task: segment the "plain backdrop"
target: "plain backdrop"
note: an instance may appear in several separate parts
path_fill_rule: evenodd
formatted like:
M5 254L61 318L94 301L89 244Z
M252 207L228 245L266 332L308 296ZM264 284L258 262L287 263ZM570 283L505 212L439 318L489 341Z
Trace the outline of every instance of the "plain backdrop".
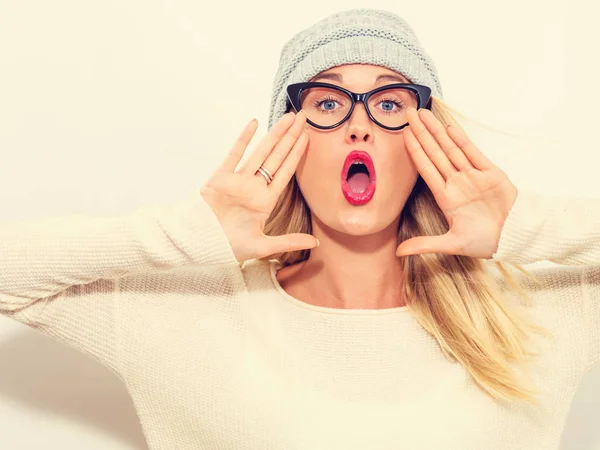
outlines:
M97 215L124 214L147 202L175 201L200 186L222 160L244 125L255 116L260 122L256 140L265 133L273 79L282 46L293 34L331 13L355 7L373 7L393 11L408 21L438 68L446 102L472 120L462 122L472 140L507 173L519 188L543 193L589 197L600 196L598 127L599 69L597 47L600 37L596 2L553 0L506 0L499 2L429 0L425 2L312 0L302 1L207 2L184 0L106 0L99 2L68 0L2 0L0 10L0 220L15 220L77 212ZM119 380L96 362L19 323L0 317L0 446L3 450L48 448L125 450L147 448L131 400ZM600 450L600 373L598 369L585 380L571 408L561 450Z

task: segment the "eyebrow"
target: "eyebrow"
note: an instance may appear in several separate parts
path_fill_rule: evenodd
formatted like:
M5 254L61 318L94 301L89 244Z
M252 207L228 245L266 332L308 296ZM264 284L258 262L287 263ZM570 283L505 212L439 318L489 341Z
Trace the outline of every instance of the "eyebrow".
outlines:
M403 83L407 83L407 81L398 75L382 74L377 77L374 84L376 85L386 81L390 81ZM317 76L311 81L315 81L321 79L327 79L337 81L342 84L342 75L338 73L326 73Z

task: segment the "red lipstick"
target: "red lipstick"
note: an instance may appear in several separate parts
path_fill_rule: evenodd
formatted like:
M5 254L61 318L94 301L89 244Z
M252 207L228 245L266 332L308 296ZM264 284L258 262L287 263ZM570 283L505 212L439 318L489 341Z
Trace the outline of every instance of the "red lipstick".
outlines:
M350 152L346 158L341 174L341 186L344 196L349 203L356 206L365 204L371 200L374 194L376 185L376 175L373 162L368 152L355 150ZM364 164L368 172L369 180L365 190L361 192L353 192L348 182L348 173L351 167L356 161Z

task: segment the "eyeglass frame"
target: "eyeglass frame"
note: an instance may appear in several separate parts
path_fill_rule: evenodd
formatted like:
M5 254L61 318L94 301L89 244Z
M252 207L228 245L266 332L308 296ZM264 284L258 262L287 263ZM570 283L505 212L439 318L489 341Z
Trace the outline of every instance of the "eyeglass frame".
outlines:
M379 126L385 129L394 131L400 130L409 125L409 123L396 127L389 127L382 124L374 118L368 106L368 100L372 95L381 91L396 88L400 88L407 89L415 93L417 97L417 110L423 108L431 110L431 88L424 85L409 83L400 83L384 85L364 93L354 93L340 86L322 82L304 82L291 84L287 86L287 95L292 107L298 112L301 108L301 96L303 91L311 87L325 87L340 91L346 94L351 99L352 104L346 116L339 123L329 126L324 126L318 125L307 118L307 122L316 128L325 130L335 128L343 124L351 115L357 102L362 102L370 119Z

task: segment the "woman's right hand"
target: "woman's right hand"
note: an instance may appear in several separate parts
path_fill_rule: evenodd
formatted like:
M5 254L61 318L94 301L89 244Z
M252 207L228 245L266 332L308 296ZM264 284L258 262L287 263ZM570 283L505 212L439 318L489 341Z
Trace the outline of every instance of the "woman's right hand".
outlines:
M305 113L301 110L298 114L287 113L278 121L261 141L246 162L236 172L235 170L255 133L258 125L256 119L250 122L244 129L223 163L200 190L200 194L213 210L221 225L239 262L283 252L314 248L319 243L311 234L295 233L278 236L266 236L263 232L264 226L282 192L295 172L298 163L308 144L308 135L304 129L306 121ZM273 180L269 185L258 169L262 165L272 174Z

